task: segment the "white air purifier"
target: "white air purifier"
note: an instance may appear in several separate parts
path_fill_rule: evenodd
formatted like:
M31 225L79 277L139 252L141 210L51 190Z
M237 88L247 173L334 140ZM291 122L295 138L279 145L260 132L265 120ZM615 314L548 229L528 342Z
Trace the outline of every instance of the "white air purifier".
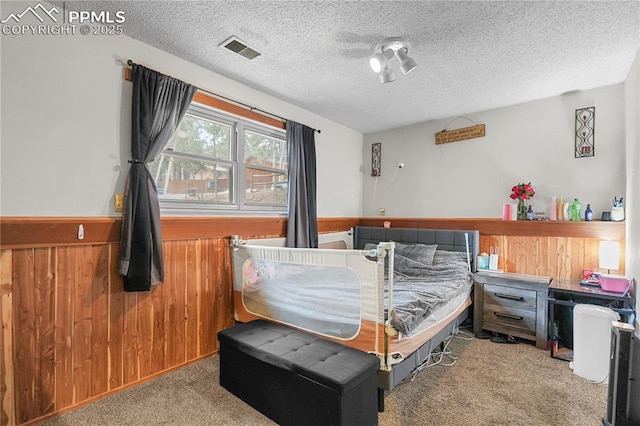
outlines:
M572 367L574 373L591 381L608 384L611 328L612 321L619 321L619 314L606 307L586 304L577 304L573 310L573 358Z

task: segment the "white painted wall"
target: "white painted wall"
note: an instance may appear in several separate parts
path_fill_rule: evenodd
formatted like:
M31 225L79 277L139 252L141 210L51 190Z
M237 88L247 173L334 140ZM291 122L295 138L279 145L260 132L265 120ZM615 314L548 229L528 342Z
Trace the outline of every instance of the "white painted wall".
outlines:
M627 218L626 225L626 268L627 276L634 277L640 284L640 119L640 49L625 82L626 138L627 136L626 153L627 174L626 209ZM636 380L631 382L631 401L640 401L640 341L636 338L634 350L633 371L632 377ZM630 417L640 423L640 403L631 403ZM636 313L640 307L640 291L636 290ZM640 321L636 316L636 335L640 340Z
M640 284L640 118L640 49L625 82L626 140L626 165L627 177L626 200L625 206L627 218L626 225L626 272L629 277L635 277ZM636 308L640 307L640 292L636 290ZM640 320L636 319L636 332L640 337ZM638 407L638 419L640 419L640 407ZM637 395L640 395L640 383ZM640 378L640 364L638 368ZM640 352L638 358L640 362Z
M610 210L613 196L622 197L625 193L625 156L624 97L623 84L571 93L551 98L467 115L472 121L462 118L451 122L452 118L421 123L414 125L365 135L363 148L364 182L363 212L365 216L378 216L380 208L385 208L388 217L502 217L502 204L510 202L511 187L520 182L531 182L537 193L531 203L535 211L548 211L551 197L579 198L585 208L589 202L597 218L603 210ZM595 157L577 159L574 156L575 109L595 106ZM435 134L445 128L449 130L471 126L473 122L486 124L486 137L435 146ZM370 176L371 144L382 142L382 176L377 179ZM397 171L397 162L405 162L406 168Z
M624 84L625 98L625 113L626 120L625 124L627 140L626 150L627 160L627 191L625 207L627 216L626 231L626 268L627 276L634 277L640 284L640 118L640 49L638 52ZM631 401L640 401L640 321L636 315L636 335L634 351L633 369L632 376L635 380L631 382ZM635 421L640 423L640 403L631 403L630 412L630 417ZM636 287L636 314L640 306L640 292Z
M114 216L112 195L123 190L130 159L131 83L123 80L123 64L129 59L211 91L321 130L316 136L318 183L318 216L323 217L357 217L362 215L362 182L360 169L362 146L362 134L211 72L125 36L85 36L78 34L70 36L1 35L1 183L0 216ZM7 15L12 7L24 9L23 3L3 3L2 14Z

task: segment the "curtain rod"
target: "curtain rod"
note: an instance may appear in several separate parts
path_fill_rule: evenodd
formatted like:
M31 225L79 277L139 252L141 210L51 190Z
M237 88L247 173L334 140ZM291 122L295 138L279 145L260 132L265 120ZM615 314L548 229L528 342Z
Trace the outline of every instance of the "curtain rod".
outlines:
M244 107L248 109L253 112L257 112L274 117L284 122L289 121L288 119L261 109L252 106L232 99L204 89L195 86L197 90L208 94ZM138 65L130 59L127 61L127 65L132 68ZM317 133L321 133L321 130L313 128L310 128Z

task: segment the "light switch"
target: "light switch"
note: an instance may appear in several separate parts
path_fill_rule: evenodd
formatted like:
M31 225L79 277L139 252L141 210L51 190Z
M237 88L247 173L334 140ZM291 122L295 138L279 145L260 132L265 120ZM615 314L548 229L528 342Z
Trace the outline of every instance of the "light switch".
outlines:
M114 211L117 212L124 212L125 200L124 194L114 194Z

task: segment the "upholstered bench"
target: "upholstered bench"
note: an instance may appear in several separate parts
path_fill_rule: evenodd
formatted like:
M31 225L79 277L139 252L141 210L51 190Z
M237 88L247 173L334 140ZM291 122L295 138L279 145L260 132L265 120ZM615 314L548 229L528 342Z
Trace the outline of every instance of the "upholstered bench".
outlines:
M281 425L377 425L377 371L380 363L376 356L290 328L262 320L257 320L226 329L218 333L220 344L220 385L265 415Z

